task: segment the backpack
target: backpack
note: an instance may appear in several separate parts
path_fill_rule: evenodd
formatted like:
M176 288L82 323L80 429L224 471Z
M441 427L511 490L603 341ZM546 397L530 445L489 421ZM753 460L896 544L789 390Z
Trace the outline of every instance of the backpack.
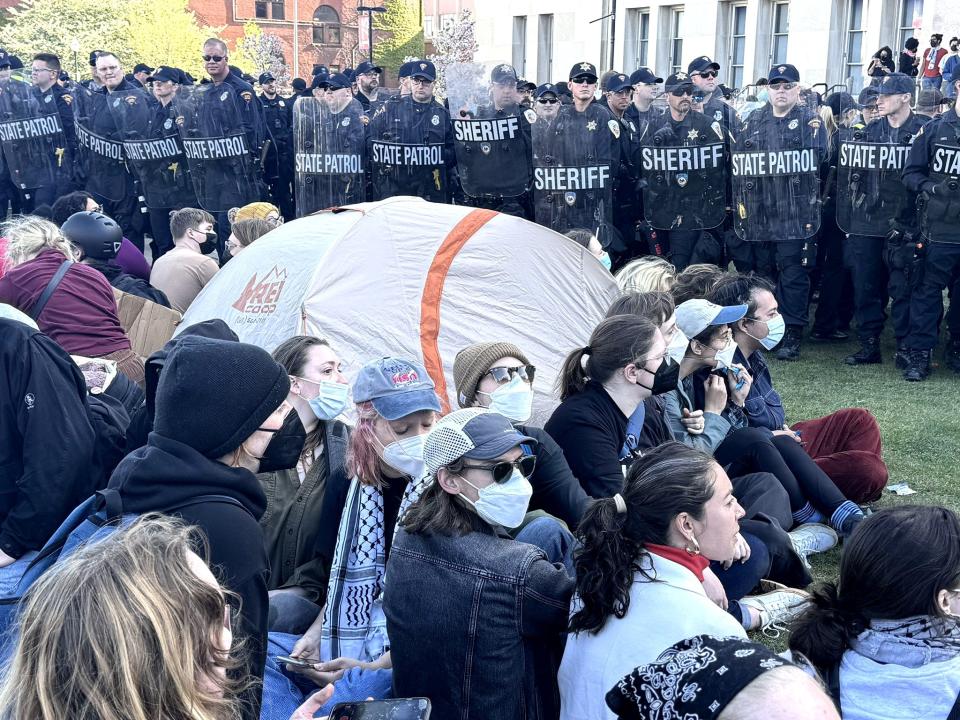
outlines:
M4 639L0 650L0 659L6 660L14 647L17 636L15 627L23 597L32 586L45 572L59 561L68 557L81 546L100 541L118 529L129 525L139 517L139 513L123 513L120 495L115 489L108 488L95 493L71 512L36 556L25 568L15 589L0 598L0 638ZM168 515L199 503L216 502L231 504L246 509L239 501L232 497L220 495L201 495L171 507L156 510Z

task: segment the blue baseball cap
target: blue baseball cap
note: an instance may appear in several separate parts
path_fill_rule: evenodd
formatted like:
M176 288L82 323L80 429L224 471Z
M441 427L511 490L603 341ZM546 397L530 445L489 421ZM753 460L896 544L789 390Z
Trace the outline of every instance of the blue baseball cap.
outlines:
M536 444L536 440L517 431L510 420L504 416L485 408L467 408L452 412L437 422L424 439L424 462L430 472L435 473L439 469L461 459L493 460L524 443Z
M630 74L630 81L632 85L643 84L658 84L663 82L663 78L656 76L656 74L647 67L642 67Z
M378 74L382 72L382 67L374 65L371 61L362 61L357 67L355 71L355 75L365 74L371 72L378 73Z
M432 62L425 60L421 60L417 61L412 61L410 69L410 78L423 78L433 83L436 79L436 70L435 66Z
M322 67L314 74L310 88L313 89L323 88L329 85L330 75L328 70L326 67Z
M914 83L913 79L905 74L899 73L892 73L884 77L877 90L878 94L882 95L899 94L912 94L914 90Z
M332 91L340 89L351 88L353 82L344 73L335 73L329 77L326 83Z
M557 88L553 84L545 83L538 86L534 92L534 97L539 98L546 94L552 94L555 96L559 95Z
M768 83L779 82L799 82L800 78L799 72L795 66L790 64L783 64L772 67L768 75Z
M401 65L398 71L398 79L410 77L414 63L416 61L408 61Z
M179 69L167 66L160 66L147 78L147 82L164 81L168 81L176 83L182 83L181 71Z
M441 411L440 401L435 391L435 386L424 366L415 361L391 357L385 357L363 365L353 387L353 396L356 403L371 401L376 412L389 421L396 420L418 411L431 410L437 412Z
M878 96L878 92L876 88L872 86L869 86L862 89L858 96L857 102L862 107L876 106Z
M707 56L704 55L696 58L689 63L687 70L688 74L699 74L705 71L710 70L720 71L720 65Z
M748 305L720 306L703 299L691 299L680 304L676 309L676 324L686 337L692 339L711 326L731 324L745 317L748 310Z
M620 92L628 89L632 89L633 84L628 76L621 73L622 74L611 75L604 81L602 89L603 91L612 92Z
M495 65L491 72L490 79L493 84L508 84L512 83L515 85L518 81L518 77L514 68L508 64Z

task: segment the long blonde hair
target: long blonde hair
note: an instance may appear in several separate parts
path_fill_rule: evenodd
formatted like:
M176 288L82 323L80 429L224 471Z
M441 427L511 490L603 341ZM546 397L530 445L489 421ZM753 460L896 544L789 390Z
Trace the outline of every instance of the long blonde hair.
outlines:
M19 619L19 638L0 686L0 717L4 720L206 720L232 720L238 716L235 695L243 685L221 677L224 669L235 669L241 662L217 646L224 622L225 600L219 591L199 578L188 563L188 551L198 546L198 537L180 521L152 514L98 542L83 547L44 574L27 593Z
M16 266L33 259L44 250L50 249L58 251L67 259L76 261L79 256L75 248L54 223L36 216L28 215L15 217L3 224L0 234L8 240L6 258L10 266Z

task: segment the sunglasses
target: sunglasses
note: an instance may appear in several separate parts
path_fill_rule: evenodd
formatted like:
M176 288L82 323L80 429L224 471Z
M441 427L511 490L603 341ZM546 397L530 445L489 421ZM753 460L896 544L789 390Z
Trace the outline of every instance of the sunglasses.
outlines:
M515 375L519 375L521 379L532 384L535 376L536 368L531 365L524 365L513 367L495 367L490 369L486 374L491 376L498 384L503 384L510 381Z
M550 105L555 104L559 101L556 99L539 99L536 101L540 104L545 104Z
M798 83L794 82L777 82L773 83L770 83L769 87L774 90L791 90L797 87Z
M718 75L718 71L712 70L701 72L699 74L700 77L709 78L716 78Z
M694 92L692 88L686 87L680 87L682 88L677 88L670 91L670 94L675 97L692 96Z
M202 59L206 62L214 61L215 62L220 62L224 60L227 56L219 55L201 55Z
M569 81L574 84L581 85L585 84L588 85L592 85L596 84L596 79L588 76L584 77L577 77Z
M494 483L501 484L507 481L511 476L514 469L517 469L523 477L528 479L533 474L536 464L536 455L524 455L513 461L504 461L489 465L472 465L464 464L463 469L474 469L490 471L493 477Z

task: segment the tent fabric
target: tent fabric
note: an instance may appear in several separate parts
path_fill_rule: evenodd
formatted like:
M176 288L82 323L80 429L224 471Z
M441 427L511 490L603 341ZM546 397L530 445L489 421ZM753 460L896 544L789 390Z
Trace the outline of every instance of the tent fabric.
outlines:
M582 246L548 229L514 217L487 210L430 203L417 198L399 197L315 214L284 224L256 241L221 269L188 309L179 328L213 318L223 319L242 340L271 350L291 335L306 334L327 339L342 358L349 378L368 360L389 355L412 357L424 363L434 380L446 408L457 408L452 374L453 359L461 348L481 341L509 341L521 347L536 367L534 419L544 420L557 403L554 387L564 356L573 349L584 345L618 292L611 274Z

